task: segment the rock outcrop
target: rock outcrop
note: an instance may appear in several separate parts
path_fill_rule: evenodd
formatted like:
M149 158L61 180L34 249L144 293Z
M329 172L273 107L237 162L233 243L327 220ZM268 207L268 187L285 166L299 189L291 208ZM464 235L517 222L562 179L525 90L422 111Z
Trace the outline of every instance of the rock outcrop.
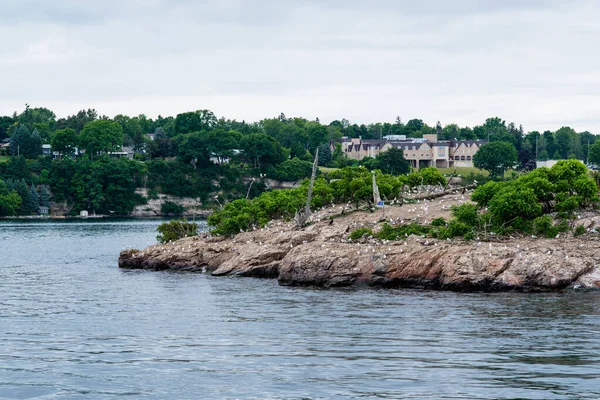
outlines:
M277 221L263 229L239 234L230 239L215 237L206 234L140 250L129 249L122 252L119 259L119 267L159 270L202 271L218 276L233 275L276 279L283 285L334 287L362 285L395 288L423 288L464 291L479 290L489 291L512 290L538 291L571 288L600 288L600 237L593 231L578 237L567 236L558 239L511 238L500 241L488 242L455 240L443 241L411 235L404 240L384 243L367 238L357 243L347 239L349 232L359 227L376 224L380 214L360 212L332 219L340 210L336 208L328 208L313 215L314 223L303 229L295 229L291 223ZM416 221L422 223L440 216L449 217L449 205L465 201L464 196L454 195L428 202L385 209L387 217L398 222ZM582 223L591 231L596 217L591 217Z

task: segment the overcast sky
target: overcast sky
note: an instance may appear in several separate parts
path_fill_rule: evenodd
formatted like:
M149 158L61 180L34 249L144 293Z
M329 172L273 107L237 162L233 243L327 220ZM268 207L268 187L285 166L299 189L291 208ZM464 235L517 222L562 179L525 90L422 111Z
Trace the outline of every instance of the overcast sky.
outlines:
M345 118L358 124L419 118L432 125L438 122L474 126L492 115L522 124L526 130L555 130L564 125L600 134L600 1L504 0L366 0L84 0L1 0L0 5L0 116L23 110L25 104L49 107L61 118L84 108L94 108L101 114L164 116L199 109L209 109L219 116L252 121L283 114L326 121Z

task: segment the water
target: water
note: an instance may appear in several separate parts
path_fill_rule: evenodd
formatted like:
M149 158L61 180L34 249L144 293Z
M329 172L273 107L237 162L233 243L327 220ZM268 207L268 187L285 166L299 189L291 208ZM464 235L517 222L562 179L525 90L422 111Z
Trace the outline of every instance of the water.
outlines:
M142 247L153 241L158 221L0 222L0 398L73 399L113 399L117 398L154 399L511 399L600 399L600 294L593 292L569 292L562 294L464 294L409 290L326 290L279 287L275 281L244 278L213 278L207 275L118 270L117 256L123 246Z

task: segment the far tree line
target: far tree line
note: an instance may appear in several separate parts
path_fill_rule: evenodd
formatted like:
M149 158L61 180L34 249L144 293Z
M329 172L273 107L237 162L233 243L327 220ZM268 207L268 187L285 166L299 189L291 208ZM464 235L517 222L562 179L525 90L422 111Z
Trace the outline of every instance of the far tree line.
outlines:
M494 117L475 127L460 127L454 124L430 126L419 119L412 119L404 123L400 117L391 123L353 124L343 118L327 124L282 114L256 122L239 121L217 117L210 110L199 110L166 117L149 118L144 115L133 116L119 115L112 118L100 115L93 109L83 110L64 118L57 118L54 112L44 107L34 108L27 105L24 111L8 116L0 116L0 141L9 140L8 154L14 156L7 162L0 163L0 178L8 188L0 187L0 197L16 192L15 182L24 182L31 192L32 186L39 193L44 189L49 193L52 201L64 203L66 209L73 213L86 209L107 213L127 214L136 205L144 202L144 196L134 194L136 188L146 188L148 198L161 193L197 198L205 206L214 201L225 202L238 198L259 195L266 188L260 179L251 186L249 178L269 177L278 180L297 181L310 175L312 158L318 148L320 166L342 167L360 164L387 173L398 174L408 172L409 168L401 152L386 152L375 158L359 162L346 158L339 146L331 148L329 143L339 141L343 137L381 138L386 135L405 135L411 139L436 132L439 139L479 139L505 143L515 152L518 165L527 166L532 160L575 158L600 164L600 144L590 132L578 132L566 126L552 132L525 132L521 126ZM124 146L131 147L135 153L135 160L115 159L108 155ZM42 144L50 144L56 157L42 156ZM24 206L22 197L18 213L25 213L34 206ZM26 198L22 185L19 192Z

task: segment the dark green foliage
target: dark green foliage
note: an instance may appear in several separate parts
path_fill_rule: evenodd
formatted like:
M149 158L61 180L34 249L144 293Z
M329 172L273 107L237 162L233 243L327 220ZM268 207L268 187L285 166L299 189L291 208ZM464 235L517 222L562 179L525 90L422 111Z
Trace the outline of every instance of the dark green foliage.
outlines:
M429 167L425 168L421 168L418 173L421 175L422 181L424 185L445 185L446 181L445 177L434 167Z
M30 179L30 174L29 167L26 160L24 156L20 156L16 157L12 157L6 165L6 171L4 176L6 179L21 180L23 179L28 180Z
M9 189L7 185L4 181L0 179L0 216L13 216L17 214L20 208L22 200L18 194L14 189Z
M8 191L15 191L18 195L21 200L19 209L17 211L17 215L30 215L35 204L32 201L30 189L29 189L25 180L23 179L19 180L7 179L6 184Z
M70 128L65 128L67 129L57 130L52 136L51 141L52 151L56 151L62 156L72 156L78 143L78 139L77 134L75 130Z
M37 129L32 132L24 124L20 124L16 128L14 132L11 136L10 145L10 151L12 155L21 155L29 159L35 158L42 154L42 140Z
M441 227L446 226L446 222L444 218L442 217L432 219L431 226L437 227Z
M39 196L39 205L45 207L49 207L50 203L50 198L46 185L42 185L40 189Z
M123 129L119 123L107 120L96 120L85 125L79 136L79 145L85 150L86 154L93 158L95 156L101 152L111 152L119 150L123 144L124 137L123 134Z
M487 170L493 178L502 178L505 170L507 170L517 164L517 152L513 144L502 141L498 141L483 145L473 157L473 165L477 168Z
M177 203L170 201L165 201L165 202L161 204L161 213L168 215L181 215L184 213L185 209L183 206Z
M358 240L364 237L365 237L373 236L373 233L371 229L367 228L359 228L350 233L349 238L349 239L354 240Z
M573 232L573 236L578 237L576 236L580 236L584 234L585 234L586 231L583 225L577 225Z
M547 226L548 220L543 214L557 211L566 215L597 200L597 187L595 181L587 175L587 169L582 163L576 160L561 160L550 169L544 168L537 169L510 182L489 182L474 191L472 198L481 207L487 206L490 214L496 227L502 229L510 228L525 232L531 227L527 221L534 221L534 231L549 236L554 236L556 232Z
M554 225L552 217L548 215L544 215L537 218L533 221L534 227L534 231L536 235L545 236L549 238L553 238L560 232Z
M77 161L66 159L53 161L49 178L52 191L56 201L62 201L66 200L69 205L73 205L73 211L86 210L107 214L120 215L128 215L138 203L142 200L141 196L135 193L136 187L140 186L147 172L144 164L126 159L112 159L105 156L95 160L84 159Z
M148 187L152 188L158 192L180 197L188 197L206 199L213 190L212 180L218 178L213 169L196 170L192 165L183 163L173 160L154 160L148 163ZM222 167L224 174L229 170L228 167Z
M198 225L194 222L189 222L185 220L174 220L162 223L156 228L159 233L156 238L159 243L167 243L178 240L182 238L193 236L197 236L197 231Z
M473 229L473 225L469 225L463 222L461 222L457 220L451 220L448 224L448 230L450 237L453 237L462 236L472 231Z
M458 221L472 227L477 224L478 216L478 207L474 204L465 203L459 206L452 206L452 214L456 219Z
M318 165L322 166L326 166L330 164L332 160L332 153L330 147L328 143L323 143L318 147L319 151L319 154Z
M404 157L403 150L393 147L388 150L377 155L375 161L372 165L373 169L378 169L387 174L396 175L405 174L410 171L410 167L408 161Z
M274 167L269 168L267 172L268 177L276 180L290 182L294 182L311 176L312 170L312 163L307 161L300 160L299 158L294 157L293 159L284 161L284 162Z
M37 213L40 203L39 195L34 185L32 184L30 188L30 213Z

